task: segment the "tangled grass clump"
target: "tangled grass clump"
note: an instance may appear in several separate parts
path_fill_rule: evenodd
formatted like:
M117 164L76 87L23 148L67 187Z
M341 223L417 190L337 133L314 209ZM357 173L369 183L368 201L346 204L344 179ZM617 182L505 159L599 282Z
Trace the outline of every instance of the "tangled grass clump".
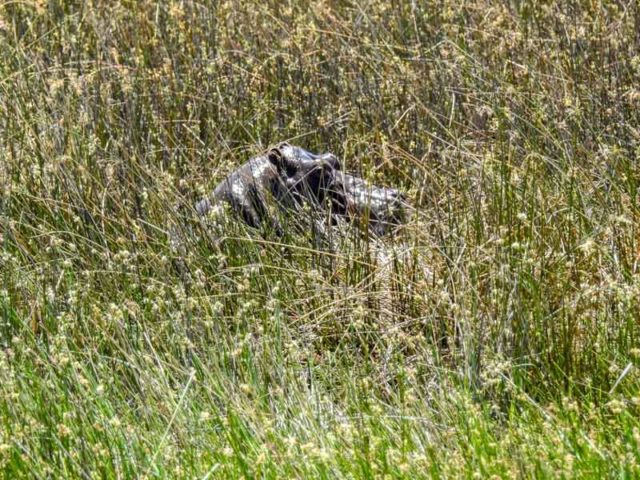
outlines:
M635 2L477 3L295 1L129 2L42 0L0 4L0 476L8 478L92 477L556 477L640 476L639 373L640 263L639 204L640 8ZM313 229L290 229L281 237L261 236L219 212L201 221L192 207L217 182L250 157L285 138L317 152L336 152L350 173L405 192L416 210L398 236L381 240L362 234L355 225L330 230L332 248L316 241ZM185 243L176 249L169 233L177 229Z

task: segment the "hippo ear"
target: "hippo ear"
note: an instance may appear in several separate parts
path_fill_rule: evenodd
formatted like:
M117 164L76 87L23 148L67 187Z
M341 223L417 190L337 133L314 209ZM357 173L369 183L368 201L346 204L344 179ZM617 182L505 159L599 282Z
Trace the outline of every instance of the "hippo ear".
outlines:
M275 147L277 148L272 148L268 153L267 155L270 162L274 165L279 167L282 163L283 159L283 155L279 147Z

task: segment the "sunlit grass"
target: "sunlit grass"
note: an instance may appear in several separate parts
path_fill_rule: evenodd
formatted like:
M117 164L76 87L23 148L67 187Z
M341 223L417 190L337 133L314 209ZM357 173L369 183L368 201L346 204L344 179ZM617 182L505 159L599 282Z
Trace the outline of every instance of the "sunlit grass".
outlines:
M377 2L296 2L113 2L5 2L0 11L0 471L5 478L430 477L635 477L639 475L640 249L638 224L640 61L637 28L640 13L634 4L609 2L569 7L522 2L516 7L483 2L472 5ZM280 237L256 232L223 214L198 219L192 207L215 183L251 156L282 140L340 156L346 170L405 192L415 207L405 228L394 238L370 240L355 228L337 228L320 240L303 220Z

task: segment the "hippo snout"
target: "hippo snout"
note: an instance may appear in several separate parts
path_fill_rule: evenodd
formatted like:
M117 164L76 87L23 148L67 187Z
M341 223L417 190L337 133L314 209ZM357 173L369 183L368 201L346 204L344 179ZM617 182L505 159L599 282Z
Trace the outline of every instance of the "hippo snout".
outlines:
M404 215L404 211L406 204L406 195L402 192L395 189L390 189L388 196L388 208L390 213L395 216L399 218Z

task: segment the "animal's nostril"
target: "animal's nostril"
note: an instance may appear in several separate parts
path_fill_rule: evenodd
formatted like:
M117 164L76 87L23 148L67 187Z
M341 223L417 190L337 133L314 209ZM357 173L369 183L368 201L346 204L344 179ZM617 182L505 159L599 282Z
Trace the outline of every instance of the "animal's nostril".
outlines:
M400 202L405 200L405 196L404 193L394 189L393 191L392 189L392 195L393 199Z

